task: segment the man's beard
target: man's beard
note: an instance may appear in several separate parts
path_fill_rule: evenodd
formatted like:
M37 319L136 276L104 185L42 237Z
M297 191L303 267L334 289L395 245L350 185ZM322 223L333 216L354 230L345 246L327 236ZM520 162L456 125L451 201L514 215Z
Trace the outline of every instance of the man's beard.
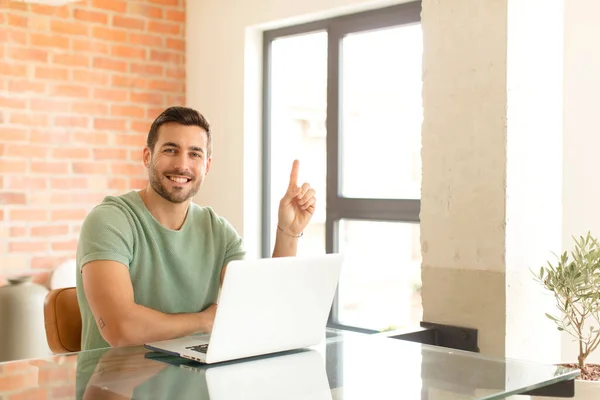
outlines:
M149 182L154 191L166 200L177 204L182 203L193 197L199 190L201 182L200 179L195 185L188 183L191 187L187 189L182 188L180 189L175 189L171 192L169 192L161 180L155 168L151 164L150 171L150 177ZM175 172L162 174L167 179L165 175L176 175L185 176L193 179L191 176Z

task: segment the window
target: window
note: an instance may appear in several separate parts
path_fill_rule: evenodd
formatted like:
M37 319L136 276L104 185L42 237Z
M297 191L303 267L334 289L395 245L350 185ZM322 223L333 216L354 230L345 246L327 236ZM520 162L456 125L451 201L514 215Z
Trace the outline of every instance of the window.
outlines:
M292 158L300 158L300 181L308 181L317 190L318 208L299 245L299 254L343 252L347 255L337 294L331 311L329 325L333 327L375 331L418 324L422 317L420 294L420 268L421 260L419 226L421 174L421 125L423 118L421 95L422 38L420 20L421 2L414 2L372 11L264 32L263 241L262 251L265 258L272 253L278 203L288 182Z

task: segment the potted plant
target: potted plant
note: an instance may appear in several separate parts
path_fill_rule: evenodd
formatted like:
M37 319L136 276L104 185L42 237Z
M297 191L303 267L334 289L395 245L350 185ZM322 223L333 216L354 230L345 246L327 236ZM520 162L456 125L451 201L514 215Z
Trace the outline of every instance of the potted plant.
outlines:
M587 358L600 344L600 243L588 232L585 237L573 238L575 243L569 257L566 251L557 259L555 264L548 262L546 266L541 267L539 273L534 274L537 281L554 295L558 312L553 315L546 313L547 317L556 323L558 330L568 333L578 344L577 362L561 365L581 369L581 376L576 380L575 399L600 399L600 365L587 363Z

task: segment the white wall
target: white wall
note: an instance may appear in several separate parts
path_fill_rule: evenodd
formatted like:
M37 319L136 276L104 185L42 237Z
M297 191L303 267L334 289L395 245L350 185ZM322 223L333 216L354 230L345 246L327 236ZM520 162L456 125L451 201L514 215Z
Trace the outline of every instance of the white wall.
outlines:
M213 206L218 214L225 216L243 236L250 256L259 255L260 221L260 147L261 65L262 44L261 29L277 27L400 3L405 1L375 0L314 0L292 1L268 0L188 0L187 5L186 46L187 104L203 113L210 121L214 130L214 145L212 169L204 186L196 197L195 202ZM281 168L289 168L291 161Z
M538 271L550 256L561 251L562 235L562 196L563 74L564 0L508 0L507 77L507 130L506 229L506 356L548 362L558 362L560 358L560 333L545 315L555 304L552 297L533 278L531 270ZM541 7L545 12L540 15Z
M572 235L585 235L589 229L596 237L600 237L600 62L600 25L598 21L600 14L600 2L596 0L567 0L565 4L565 39L564 140L563 155L564 159L563 174L563 248L568 251L572 246ZM577 345L566 334L563 339L563 360L573 362L577 353ZM600 363L600 352L596 351L588 361Z

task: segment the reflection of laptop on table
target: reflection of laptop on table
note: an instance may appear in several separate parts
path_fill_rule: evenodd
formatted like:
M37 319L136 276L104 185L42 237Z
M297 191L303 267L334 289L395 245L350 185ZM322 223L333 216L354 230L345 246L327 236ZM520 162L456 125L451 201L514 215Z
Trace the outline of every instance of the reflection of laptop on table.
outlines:
M331 391L326 372L323 358L317 350L299 350L290 354L266 356L235 362L230 362L211 365L194 364L183 360L179 367L169 367L162 374L169 374L165 381L171 385L177 398L187 398L188 394L196 398L208 398L216 400L244 399L248 400L293 399L328 400L332 399ZM148 394L156 393L153 385L139 389L136 394L140 397L144 397ZM169 356L163 357L156 357L149 355L151 359L177 365L176 360L168 360ZM165 384L157 381L156 386Z
M223 285L211 335L196 335L170 340L147 343L146 348L169 353L208 364L307 347L318 344L325 339L326 322L338 282L343 258L341 254L329 254L320 256L271 258L254 260L234 261L229 263Z

